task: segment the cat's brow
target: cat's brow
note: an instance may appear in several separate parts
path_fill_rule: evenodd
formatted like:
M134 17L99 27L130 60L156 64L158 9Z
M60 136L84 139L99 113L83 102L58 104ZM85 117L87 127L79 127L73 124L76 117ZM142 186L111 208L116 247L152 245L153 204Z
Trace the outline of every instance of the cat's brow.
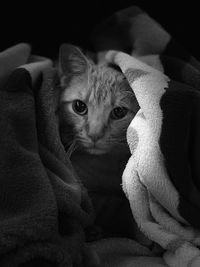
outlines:
M73 100L68 100L70 101L64 100L63 101L62 99L61 104L67 104L73 102Z

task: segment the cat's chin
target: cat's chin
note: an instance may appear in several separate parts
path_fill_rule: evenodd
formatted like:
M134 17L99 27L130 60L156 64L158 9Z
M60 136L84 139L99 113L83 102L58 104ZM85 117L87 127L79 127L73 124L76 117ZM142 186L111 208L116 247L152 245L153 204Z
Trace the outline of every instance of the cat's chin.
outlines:
M128 146L126 143L125 145L105 147L84 147L83 150L88 153L91 154L96 155L111 154L115 154L115 153L119 154L119 153L123 154L130 153L129 150Z
M107 153L107 151L102 149L94 148L88 148L86 151L87 153L95 155L101 155Z

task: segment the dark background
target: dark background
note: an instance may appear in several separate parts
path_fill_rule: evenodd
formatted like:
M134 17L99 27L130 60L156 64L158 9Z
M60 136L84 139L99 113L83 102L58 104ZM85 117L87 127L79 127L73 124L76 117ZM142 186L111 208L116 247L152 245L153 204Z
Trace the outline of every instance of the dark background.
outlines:
M29 2L14 5L11 1L6 3L5 8L2 4L0 11L0 51L19 42L29 42L32 46L33 53L50 57L55 59L57 55L60 43L66 42L81 46L84 48L91 48L90 38L91 32L95 25L100 22L105 18L111 15L116 11L135 4L144 10L164 27L175 39L179 43L194 56L200 60L200 43L199 39L200 29L200 11L198 7L197 1L183 1L179 3L176 1L160 1L157 3L149 0L143 1L124 1L111 0L104 1L100 0L88 1L76 1L72 0L63 2L55 1L44 4L29 1Z

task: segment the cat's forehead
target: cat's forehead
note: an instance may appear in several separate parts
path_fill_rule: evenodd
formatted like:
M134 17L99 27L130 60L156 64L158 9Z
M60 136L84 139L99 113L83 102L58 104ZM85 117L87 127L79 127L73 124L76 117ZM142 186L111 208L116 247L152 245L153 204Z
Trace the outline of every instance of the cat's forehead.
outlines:
M93 106L104 106L108 105L108 106L117 104L124 95L124 90L127 90L128 84L123 74L106 66L102 65L91 65L87 73L81 76L77 77L73 77L69 86L63 91L62 100L71 101L78 99L91 104Z
M96 104L106 103L109 104L113 103L120 94L120 86L123 81L124 77L122 74L110 68L103 65L95 65L90 68L88 75L88 96L89 102L92 102Z
M114 69L103 64L101 65L91 65L91 66L88 71L88 76L90 79L94 88L99 88L99 86L103 85L113 89L114 87L120 83L124 79L124 75L121 72L117 71Z
M85 77L75 77L77 78L73 78L69 84L65 87L63 89L61 96L61 101L72 101L76 99L84 100L87 92L88 83Z

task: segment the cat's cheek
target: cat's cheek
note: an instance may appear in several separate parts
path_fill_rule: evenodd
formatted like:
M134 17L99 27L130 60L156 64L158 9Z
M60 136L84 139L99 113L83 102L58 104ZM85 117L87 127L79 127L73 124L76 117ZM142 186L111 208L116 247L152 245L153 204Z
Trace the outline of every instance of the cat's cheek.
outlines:
M79 129L82 123L81 116L80 116L74 112L72 108L70 107L69 106L67 111L66 111L68 115L69 119L73 125L77 126Z
M78 118L75 124L73 125L75 125L76 135L80 137L82 139L87 139L87 134L85 130L85 123L83 119L82 118Z
M124 119L120 119L122 120L118 120L113 123L112 127L112 131L121 135L123 131L121 130L125 129L125 131L128 127L129 123L129 121L131 122L130 120Z

